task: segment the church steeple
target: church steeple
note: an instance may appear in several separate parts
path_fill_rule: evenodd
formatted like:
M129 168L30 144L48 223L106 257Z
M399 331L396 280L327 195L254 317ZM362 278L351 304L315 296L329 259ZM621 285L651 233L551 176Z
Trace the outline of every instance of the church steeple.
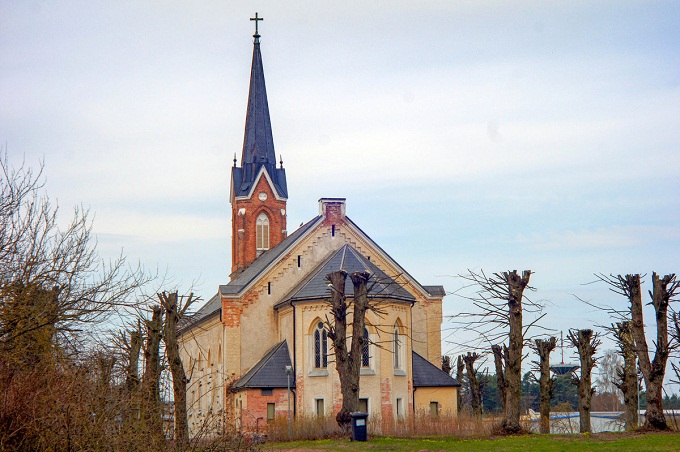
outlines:
M255 24L254 44L243 145L240 166L236 166L236 158L232 170L231 192L232 216L232 276L244 269L262 253L275 246L286 237L286 202L288 196L285 171L282 162L280 168L276 167L276 158L263 69L258 24L262 19L257 14L251 19Z

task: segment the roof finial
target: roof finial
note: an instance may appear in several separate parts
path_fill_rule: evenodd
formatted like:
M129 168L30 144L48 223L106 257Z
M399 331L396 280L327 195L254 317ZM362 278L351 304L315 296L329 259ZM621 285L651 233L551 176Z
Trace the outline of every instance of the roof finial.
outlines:
M234 153L233 166L236 167L237 163L237 158L236 153Z
M283 168L283 163L282 156L280 153L280 163L279 161L280 165L280 168Z
M251 21L255 21L255 33L253 36L255 39L254 43L259 43L260 33L259 35L258 26L258 22L265 20L262 18L258 17L258 13L256 12L254 18L250 18Z

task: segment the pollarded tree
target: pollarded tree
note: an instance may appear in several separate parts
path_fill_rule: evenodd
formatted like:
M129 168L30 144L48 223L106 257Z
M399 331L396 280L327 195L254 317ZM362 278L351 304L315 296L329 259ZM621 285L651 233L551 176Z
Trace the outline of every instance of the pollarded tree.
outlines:
M521 275L514 270L488 276L483 272L476 273L472 271L459 276L477 289L475 294L466 298L471 300L476 310L459 314L453 321L462 328L475 331L488 344L495 344L507 340L507 359L505 359L503 376L506 388L504 415L501 427L505 433L518 433L523 432L520 422L523 347L528 337L529 328L535 325L545 315L542 314L543 306L527 298L524 291L529 288L531 271L525 270ZM535 314L536 318L527 325L523 325L523 313Z
M592 396L594 392L592 385L592 370L596 364L595 353L597 348L601 343L597 334L590 329L583 329L579 330L569 330L568 339L577 350L580 362L580 376L573 376L578 388L578 407L580 418L580 433L587 433L591 432L590 412Z
M644 378L647 397L644 428L648 430L668 430L668 426L663 411L663 384L667 362L672 350L678 347L678 342L669 339L668 319L669 305L678 293L680 286L675 274L671 274L661 277L654 272L652 276L653 289L649 293L655 313L656 335L654 357L650 360L650 353L645 334L641 285L641 276L637 274L610 276L597 275L599 279L609 284L612 291L624 296L629 300L630 324L630 330L634 343L640 369ZM621 315L621 311L612 311L616 314Z
M365 313L370 310L381 316L383 312L377 304L369 301L367 285L371 275L367 272L355 272L349 275L353 284L354 294L352 301L348 302L345 292L345 282L348 275L346 271L341 270L330 273L326 277L331 287L330 305L331 309L331 320L327 322L328 336L332 340L337 370L340 381L342 397L342 406L335 418L345 434L349 433L351 422L351 413L358 410L359 406L360 372L363 351L369 340L362 334L354 334L358 332L363 332L365 328ZM351 317L351 339L348 329Z
M619 352L623 359L623 367L618 369L614 383L623 395L625 410L623 416L626 430L634 430L638 428L638 399L637 356L635 350L634 342L630 328L630 322L619 322L612 325L610 329L619 347Z
M535 339L533 347L539 357L539 361L534 363L539 372L540 400L539 406L540 416L539 429L542 434L550 434L550 413L552 393L553 393L554 380L550 375L550 354L556 347L557 342L555 337L551 337L547 340L539 339Z
M481 356L474 352L469 352L465 355L461 355L462 359L465 364L466 374L469 392L471 412L474 417L481 417L482 413L482 404L480 383L477 377L477 370L475 367L475 363Z

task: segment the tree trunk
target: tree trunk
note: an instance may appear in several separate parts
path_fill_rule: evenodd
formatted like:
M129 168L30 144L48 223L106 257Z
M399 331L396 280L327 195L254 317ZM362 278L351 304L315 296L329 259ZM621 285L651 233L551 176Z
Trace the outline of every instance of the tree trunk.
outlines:
M144 395L142 407L143 418L149 431L153 435L162 435L162 428L160 406L160 393L159 389L160 383L160 346L163 324L163 309L159 306L152 307L152 319L145 321L147 328L147 337L144 351L145 363L145 370L143 378L143 391Z
M535 348L539 356L539 369L540 375L539 379L540 395L539 412L540 410L539 431L542 434L550 434L550 404L552 396L554 381L550 375L550 353L556 348L556 337L552 337L548 340L535 339Z
M188 380L186 376L180 354L179 345L176 332L177 324L190 304L192 303L193 299L192 295L189 296L183 307L179 307L179 298L177 292L172 293L162 293L157 295L165 311L164 340L166 346L165 349L172 376L173 384L174 406L174 419L175 423L174 436L181 451L189 441L187 410L186 402L187 396L187 386Z
M461 384L457 391L457 413L461 413L463 407L462 404L462 389L463 381L465 366L463 359L463 355L459 355L457 359L457 364L456 377L457 381Z
M624 364L623 369L618 372L618 380L614 383L623 393L625 409L623 415L626 430L630 431L638 428L638 385L635 347L630 327L630 322L623 322L612 325L611 329L619 346L620 352L624 360Z
M335 353L336 367L340 381L342 397L342 406L336 417L336 421L345 434L349 433L351 425L351 413L357 410L359 405L360 377L360 372L362 352L366 341L363 332L365 328L365 313L368 308L368 295L366 285L371 275L367 272L355 272L350 276L354 287L354 293L352 319L352 336L349 351L347 345L347 336L348 306L344 290L347 273L343 271L331 272L327 277L332 286L331 306L333 325L329 325L328 337L332 340Z
M650 293L652 304L655 310L657 335L656 340L656 350L653 361L650 361L649 353L644 330L643 309L639 275L626 275L625 280L630 292L629 298L631 305L632 331L640 368L644 377L647 397L647 401L644 428L650 430L669 430L663 411L662 400L663 381L665 376L665 370L670 351L668 341L668 305L673 294L677 288L677 284L674 273L661 278L654 272L652 276L653 282L653 289Z
M521 390L521 371L523 342L522 319L522 304L523 292L529 281L531 272L525 269L521 278L515 270L511 272L504 272L502 275L508 287L509 342L505 376L507 387L505 410L505 417L502 424L503 430L507 433L519 433L523 431L520 424Z
M502 408L504 418L506 414L505 406L506 408L507 386L505 375L506 364L508 357L508 348L504 345L493 345L491 348L493 354L496 373L497 385Z
M592 370L595 364L594 354L601 342L593 331L589 329L577 330L570 330L568 338L577 349L580 361L581 373L581 377L574 377L578 386L578 408L580 416L580 433L590 433L592 429L590 419L591 402L594 391L592 387Z
M471 407L472 415L476 417L481 417L482 413L482 406L480 386L479 381L477 378L477 372L474 366L475 361L481 356L476 353L472 353L468 352L467 355L463 356L463 360L465 364L471 401Z

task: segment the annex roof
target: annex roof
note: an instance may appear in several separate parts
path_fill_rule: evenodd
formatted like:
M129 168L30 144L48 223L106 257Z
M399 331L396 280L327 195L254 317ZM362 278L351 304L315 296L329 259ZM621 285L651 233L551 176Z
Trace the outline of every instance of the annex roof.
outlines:
M330 297L330 289L325 276L332 272L343 270L349 274L366 271L371 274L368 286L368 297L380 297L397 299L414 302L415 298L398 283L350 245L346 244L329 257L326 261L320 264L297 286L276 305L280 305L290 301L325 298ZM348 277L345 284L345 295L351 298L354 294L352 280Z
M284 340L273 347L244 375L236 382L232 388L233 391L249 388L284 388L288 387L288 378L286 372L286 366L292 366L288 349L287 342ZM290 388L295 388L295 378L290 378Z
M434 365L416 352L412 352L412 361L413 383L413 387L460 387L461 385L458 381Z

